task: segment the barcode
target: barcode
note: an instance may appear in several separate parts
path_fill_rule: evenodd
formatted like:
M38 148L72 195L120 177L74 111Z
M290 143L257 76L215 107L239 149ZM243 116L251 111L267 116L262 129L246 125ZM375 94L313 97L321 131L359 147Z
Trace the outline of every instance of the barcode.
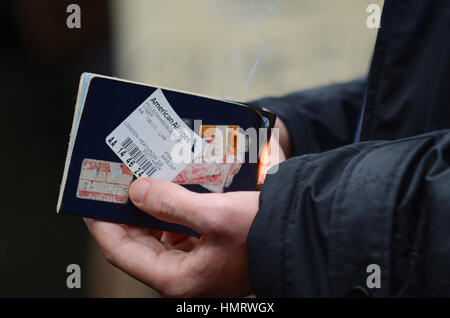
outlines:
M131 139L132 138L128 137L121 143L121 145L128 153L132 159L137 164L139 169L145 173L149 177L153 175L157 170L153 165L146 157L142 152L135 144ZM138 175L140 176L143 174L141 173Z

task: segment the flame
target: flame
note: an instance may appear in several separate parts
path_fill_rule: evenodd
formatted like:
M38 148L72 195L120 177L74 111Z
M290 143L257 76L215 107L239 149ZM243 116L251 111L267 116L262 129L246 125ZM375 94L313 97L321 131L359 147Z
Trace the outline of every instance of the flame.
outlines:
M267 142L262 150L259 160L258 171L258 178L257 185L260 186L264 183L266 176L267 172L271 165L271 156L269 142Z

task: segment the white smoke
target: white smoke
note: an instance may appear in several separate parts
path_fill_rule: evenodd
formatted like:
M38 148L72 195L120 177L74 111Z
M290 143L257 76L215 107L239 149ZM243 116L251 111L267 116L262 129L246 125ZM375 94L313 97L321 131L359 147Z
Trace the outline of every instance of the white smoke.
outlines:
M230 27L237 23L244 23L254 27L258 35L258 54L255 58L249 71L246 82L247 89L250 90L251 84L259 67L263 64L263 61L269 49L269 44L264 34L263 25L264 17L267 15L274 15L279 4L280 0L205 0L205 1L212 13ZM239 44L235 42L231 44L231 54L230 61L232 66L236 65L239 59Z

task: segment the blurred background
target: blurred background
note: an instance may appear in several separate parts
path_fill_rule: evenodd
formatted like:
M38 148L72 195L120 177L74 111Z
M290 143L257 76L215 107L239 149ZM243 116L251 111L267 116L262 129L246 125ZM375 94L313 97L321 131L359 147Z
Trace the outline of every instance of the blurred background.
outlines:
M157 293L107 264L79 218L56 215L56 203L63 170L79 79L82 72L88 71L156 85L242 101L246 101L269 95L276 96L318 85L349 80L367 73L377 30L366 27L368 3L384 4L382 0L225 0L94 0L2 0L0 6L0 31L3 39L0 53L0 89L3 113L1 124L2 136L1 177L2 217L0 223L0 297L158 297ZM66 285L68 264L78 264L81 268L82 285L80 289L68 289ZM77 3L81 9L81 28L69 29L66 24L68 4Z

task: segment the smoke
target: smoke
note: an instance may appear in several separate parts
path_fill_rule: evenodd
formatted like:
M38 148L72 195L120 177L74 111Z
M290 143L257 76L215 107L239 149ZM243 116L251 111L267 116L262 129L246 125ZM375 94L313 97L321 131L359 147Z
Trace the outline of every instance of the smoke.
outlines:
M265 14L274 14L279 4L279 0L204 0L209 8L215 15L226 23L232 23L238 21L250 22L253 20L257 20Z
M247 88L250 89L250 85L256 71L258 67L261 63L268 49L268 45L263 33L262 23L263 15L260 13L258 13L258 20L257 24L259 36L260 49L260 53L259 55L253 64L247 79Z
M246 83L246 88L250 91L251 84L258 70L263 63L265 57L269 49L269 44L264 34L263 23L265 15L274 15L279 4L280 0L205 0L206 3L210 10L216 17L220 19L229 27L232 32L237 32L232 27L237 24L245 24L250 26L255 29L258 37L258 53L255 57L247 76ZM238 37L233 35L233 43L231 45L231 55L230 62L233 67L239 62L239 45L236 39Z

